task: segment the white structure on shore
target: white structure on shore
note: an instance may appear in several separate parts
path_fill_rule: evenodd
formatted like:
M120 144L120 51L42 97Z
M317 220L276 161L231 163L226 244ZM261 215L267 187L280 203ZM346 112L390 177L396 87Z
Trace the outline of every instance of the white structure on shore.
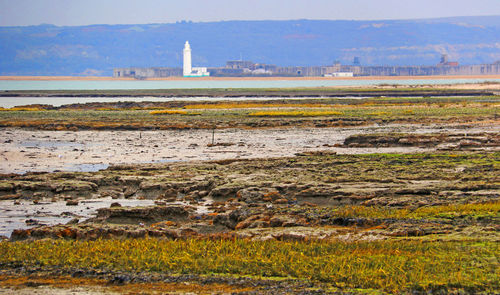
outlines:
M190 45L188 41L186 41L183 52L183 74L184 76L188 76L190 75L192 71L191 58L191 50Z
M183 76L186 77L203 77L210 76L210 73L208 72L206 67L192 67L191 49L188 41L186 41L185 46L183 52Z
M353 77L354 75L354 73L352 72L332 72L334 73L324 74L324 77Z

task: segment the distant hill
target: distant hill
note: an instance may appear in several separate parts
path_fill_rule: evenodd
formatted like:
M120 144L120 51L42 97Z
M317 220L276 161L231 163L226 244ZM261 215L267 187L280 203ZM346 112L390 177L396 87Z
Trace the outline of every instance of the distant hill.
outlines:
M193 65L198 66L223 66L227 60L237 60L241 58L255 62L288 66L330 65L337 59L344 64L351 64L355 56L360 57L361 65L432 65L438 63L441 54L448 53L451 60L466 64L490 63L500 60L500 16L483 17L461 17L437 19L386 21L338 21L316 20L266 21L231 21L198 23L186 22L167 24L127 25L99 25L68 27L45 25L22 27L0 27L0 75L111 75L113 67L148 66L182 67L182 49L185 41L189 40L193 50Z

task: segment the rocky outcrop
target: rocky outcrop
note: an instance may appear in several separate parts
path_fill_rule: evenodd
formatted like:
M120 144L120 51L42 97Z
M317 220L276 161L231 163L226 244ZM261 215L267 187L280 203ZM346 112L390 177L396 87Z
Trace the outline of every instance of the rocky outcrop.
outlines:
M440 133L436 134L364 134L354 135L346 138L343 144L344 147L428 147L437 147L441 149L458 149L496 147L500 147L500 136L496 133L476 133L472 134L462 133L458 133L454 134L450 133Z
M64 211L70 211L71 222L65 225L45 226L34 216L21 226L34 228L13 232L12 239L37 239L46 237L76 239L87 239L120 237L209 238L217 236L245 237L252 239L269 239L294 240L339 238L341 231L344 239L368 239L429 235L445 235L464 226L490 225L497 220L489 213L480 216L471 211L467 218L451 217L428 211L429 221L412 213L421 208L446 205L487 203L496 204L500 196L497 170L498 152L485 152L454 153L339 155L328 153L307 153L291 158L215 161L115 167L95 173L44 173L20 175L5 175L0 180L3 189L0 194L2 200L17 209L25 205L40 208L64 199ZM131 200L112 200L110 208L100 209L95 217L83 222L84 217L77 214L79 210L90 198L151 199L156 206L140 207L121 206L119 202L135 202ZM393 214L394 210L402 210L401 215ZM450 210L445 206L439 210Z
M141 223L146 224L151 224L157 222L168 220L169 221L186 221L188 218L190 213L194 211L193 208L182 206L162 206L140 207L118 207L114 207L98 209L96 217L89 220L88 222L93 223L99 222L99 223L122 224L137 224Z

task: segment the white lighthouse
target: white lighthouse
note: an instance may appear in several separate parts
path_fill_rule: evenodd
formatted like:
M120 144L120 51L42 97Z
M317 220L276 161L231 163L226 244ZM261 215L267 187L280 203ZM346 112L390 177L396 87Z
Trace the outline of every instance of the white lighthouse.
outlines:
M205 77L210 75L210 73L208 72L206 67L192 67L191 49L190 45L188 41L186 41L183 52L183 76L186 77Z
M192 72L191 54L191 50L190 45L188 41L186 41L185 44L183 52L183 75L186 76L190 76Z

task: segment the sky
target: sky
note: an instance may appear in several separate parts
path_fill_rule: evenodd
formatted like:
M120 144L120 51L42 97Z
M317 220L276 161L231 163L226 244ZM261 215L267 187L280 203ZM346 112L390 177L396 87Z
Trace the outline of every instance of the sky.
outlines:
M465 16L500 15L500 0L339 0L0 0L0 26L21 26L45 24L52 24L60 26L72 26L96 24L130 24L171 23L184 20L196 22L202 22L228 20L279 20L302 19L348 20L412 19Z

